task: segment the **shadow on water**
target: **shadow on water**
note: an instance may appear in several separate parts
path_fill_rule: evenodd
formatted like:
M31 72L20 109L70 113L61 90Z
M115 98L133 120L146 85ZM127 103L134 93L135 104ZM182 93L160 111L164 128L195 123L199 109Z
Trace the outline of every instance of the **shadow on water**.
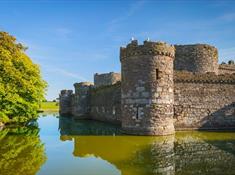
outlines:
M60 117L59 120L59 125L60 133L62 136L65 135L121 135L120 126L116 125L108 124L103 122L87 120L76 120L65 117Z
M199 174L208 175L235 174L235 133L213 132L177 132L176 135L160 137L128 136L120 135L120 129L118 126L108 125L103 123L91 121L74 121L67 118L60 117L59 127L62 141L71 140L69 141L74 141L74 148L73 155L80 158L91 157L101 158L116 166L116 168L120 170L122 175L175 175L184 175Z

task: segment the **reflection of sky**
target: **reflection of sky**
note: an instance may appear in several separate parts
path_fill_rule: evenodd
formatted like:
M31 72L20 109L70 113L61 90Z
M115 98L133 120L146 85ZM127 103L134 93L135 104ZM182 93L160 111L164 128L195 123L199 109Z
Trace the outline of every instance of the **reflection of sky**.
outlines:
M49 175L53 174L58 175L62 174L73 175L112 175L120 175L120 172L112 165L106 161L98 158L92 157L81 158L73 156L74 146L74 141L60 141L60 135L58 129L58 118L52 117L43 117L39 119L40 135L41 140L45 145L47 160L45 164L41 168L39 175Z

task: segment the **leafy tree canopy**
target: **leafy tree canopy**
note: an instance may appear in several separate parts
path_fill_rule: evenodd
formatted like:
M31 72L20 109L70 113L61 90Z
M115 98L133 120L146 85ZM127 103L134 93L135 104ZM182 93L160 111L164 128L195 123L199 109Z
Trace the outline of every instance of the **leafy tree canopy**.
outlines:
M39 107L40 101L44 100L45 90L47 85L45 81L41 78L40 70L38 65L33 63L31 59L25 54L26 47L21 44L16 42L16 38L12 36L5 32L0 32L0 94L0 123L15 122L25 122L35 118L37 118L37 111Z

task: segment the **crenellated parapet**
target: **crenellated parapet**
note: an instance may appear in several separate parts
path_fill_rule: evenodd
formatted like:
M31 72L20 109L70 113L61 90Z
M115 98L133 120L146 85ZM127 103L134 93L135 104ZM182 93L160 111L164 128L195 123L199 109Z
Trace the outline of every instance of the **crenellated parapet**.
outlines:
M217 75L214 73L209 73L203 74L199 73L195 73L184 71L174 71L174 82L179 83L179 82L186 83L203 83L214 84L218 84L219 87L219 84L235 84L235 73L231 74L223 74Z
M133 40L130 44L127 45L127 47L121 47L120 50L120 58L121 62L122 60L131 56L139 56L148 55L152 56L157 55L168 56L172 58L176 57L175 56L175 49L173 45L170 45L164 42L158 42L144 41L144 44L142 45L138 45L138 41L137 40Z
M83 91L86 92L89 88L94 86L94 84L90 82L82 82L78 83L75 83L74 86L75 90L75 94L83 93Z

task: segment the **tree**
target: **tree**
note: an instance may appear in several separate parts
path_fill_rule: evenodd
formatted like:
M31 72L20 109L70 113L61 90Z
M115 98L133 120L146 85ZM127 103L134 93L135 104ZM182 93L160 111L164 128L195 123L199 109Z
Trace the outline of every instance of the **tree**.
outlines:
M31 59L25 54L26 47L21 44L16 42L16 38L12 36L5 32L0 32L0 94L0 123L15 122L26 122L32 119L37 118L37 110L39 109L39 105L44 98L46 88L47 84L42 78L40 73L40 69L38 65L33 63Z

